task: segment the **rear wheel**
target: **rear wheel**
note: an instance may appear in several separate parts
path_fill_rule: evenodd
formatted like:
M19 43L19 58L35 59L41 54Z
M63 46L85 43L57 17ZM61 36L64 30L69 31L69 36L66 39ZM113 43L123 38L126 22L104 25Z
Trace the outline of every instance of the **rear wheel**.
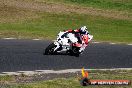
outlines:
M53 43L51 43L45 50L44 55L48 55L56 53L54 51L54 50L56 47L57 46Z

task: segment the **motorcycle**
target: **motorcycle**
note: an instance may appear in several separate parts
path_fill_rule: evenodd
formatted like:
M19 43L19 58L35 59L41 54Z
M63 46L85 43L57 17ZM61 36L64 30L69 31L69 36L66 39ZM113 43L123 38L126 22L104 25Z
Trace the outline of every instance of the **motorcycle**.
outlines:
M94 37L91 35L87 36L89 35L82 35L82 44L79 44L78 41L77 37L74 36L76 35L72 33L62 32L60 31L58 35L57 34L57 39L46 48L44 54L47 55L51 55L60 53L65 52L65 53L73 56L77 56L77 58L80 54L81 53L82 53L88 44L88 42Z

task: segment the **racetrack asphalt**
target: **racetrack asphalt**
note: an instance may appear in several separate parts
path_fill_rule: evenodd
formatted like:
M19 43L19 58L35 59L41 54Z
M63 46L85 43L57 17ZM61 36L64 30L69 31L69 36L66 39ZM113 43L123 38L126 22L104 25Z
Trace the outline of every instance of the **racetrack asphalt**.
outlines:
M83 67L87 68L88 69L92 69L97 68L95 69L102 68L100 69L107 68L132 68L132 46L119 44L114 44L114 45L106 43L102 43L96 44L90 43L88 47L86 48L84 53L79 56L81 57L77 57L65 55L43 55L44 48L45 49L52 41L41 40L37 41L33 40L5 40L1 39L0 42L0 72L24 71L39 70L52 70L71 69L79 69Z

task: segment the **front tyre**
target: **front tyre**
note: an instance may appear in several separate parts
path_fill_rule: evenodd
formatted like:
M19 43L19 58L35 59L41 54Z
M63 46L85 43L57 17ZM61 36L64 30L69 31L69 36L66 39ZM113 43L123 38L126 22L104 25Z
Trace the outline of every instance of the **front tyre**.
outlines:
M51 43L45 50L44 55L48 55L55 54L54 50L56 47L57 46L53 43Z

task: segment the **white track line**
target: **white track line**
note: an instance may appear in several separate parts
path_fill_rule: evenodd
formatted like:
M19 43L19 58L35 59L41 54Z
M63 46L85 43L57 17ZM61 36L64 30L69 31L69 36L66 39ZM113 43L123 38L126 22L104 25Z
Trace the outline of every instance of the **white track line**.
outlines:
M34 40L42 40L40 39L31 39Z
M36 72L49 73L54 73L58 74L61 73L59 74L64 73L74 73L80 71L80 69L67 69L65 70L60 70L56 71L52 70L35 70Z
M20 75L20 73L14 72L2 72L2 74L0 74L0 75L4 74L2 75Z
M20 74L29 75L33 75L37 73L34 71L16 71Z
M22 74L30 76L32 75L39 74L52 74L50 73L58 74L71 73L81 72L81 69L67 69L63 70L56 70L58 71L54 70L42 70L28 71L24 71L10 72L2 72L2 74L0 74L1 76L4 75L18 75ZM84 69L90 71L94 70L101 71L108 71L121 70L132 70L132 68L115 68L111 69Z
M109 43L113 45L117 43Z
M10 37L8 38L1 38L7 40L13 40L18 38L14 38ZM95 44L101 43L102 42L91 42ZM38 39L36 38L37 39L33 39L31 40L35 40L38 41L42 39ZM119 43L108 43L114 45ZM131 47L132 44L127 44L125 45L130 45ZM55 41L57 40L52 40Z
M91 42L97 44L97 43L101 43L99 42Z
M132 44L126 44L128 45L132 45Z
M17 39L18 38L1 38L7 40Z

